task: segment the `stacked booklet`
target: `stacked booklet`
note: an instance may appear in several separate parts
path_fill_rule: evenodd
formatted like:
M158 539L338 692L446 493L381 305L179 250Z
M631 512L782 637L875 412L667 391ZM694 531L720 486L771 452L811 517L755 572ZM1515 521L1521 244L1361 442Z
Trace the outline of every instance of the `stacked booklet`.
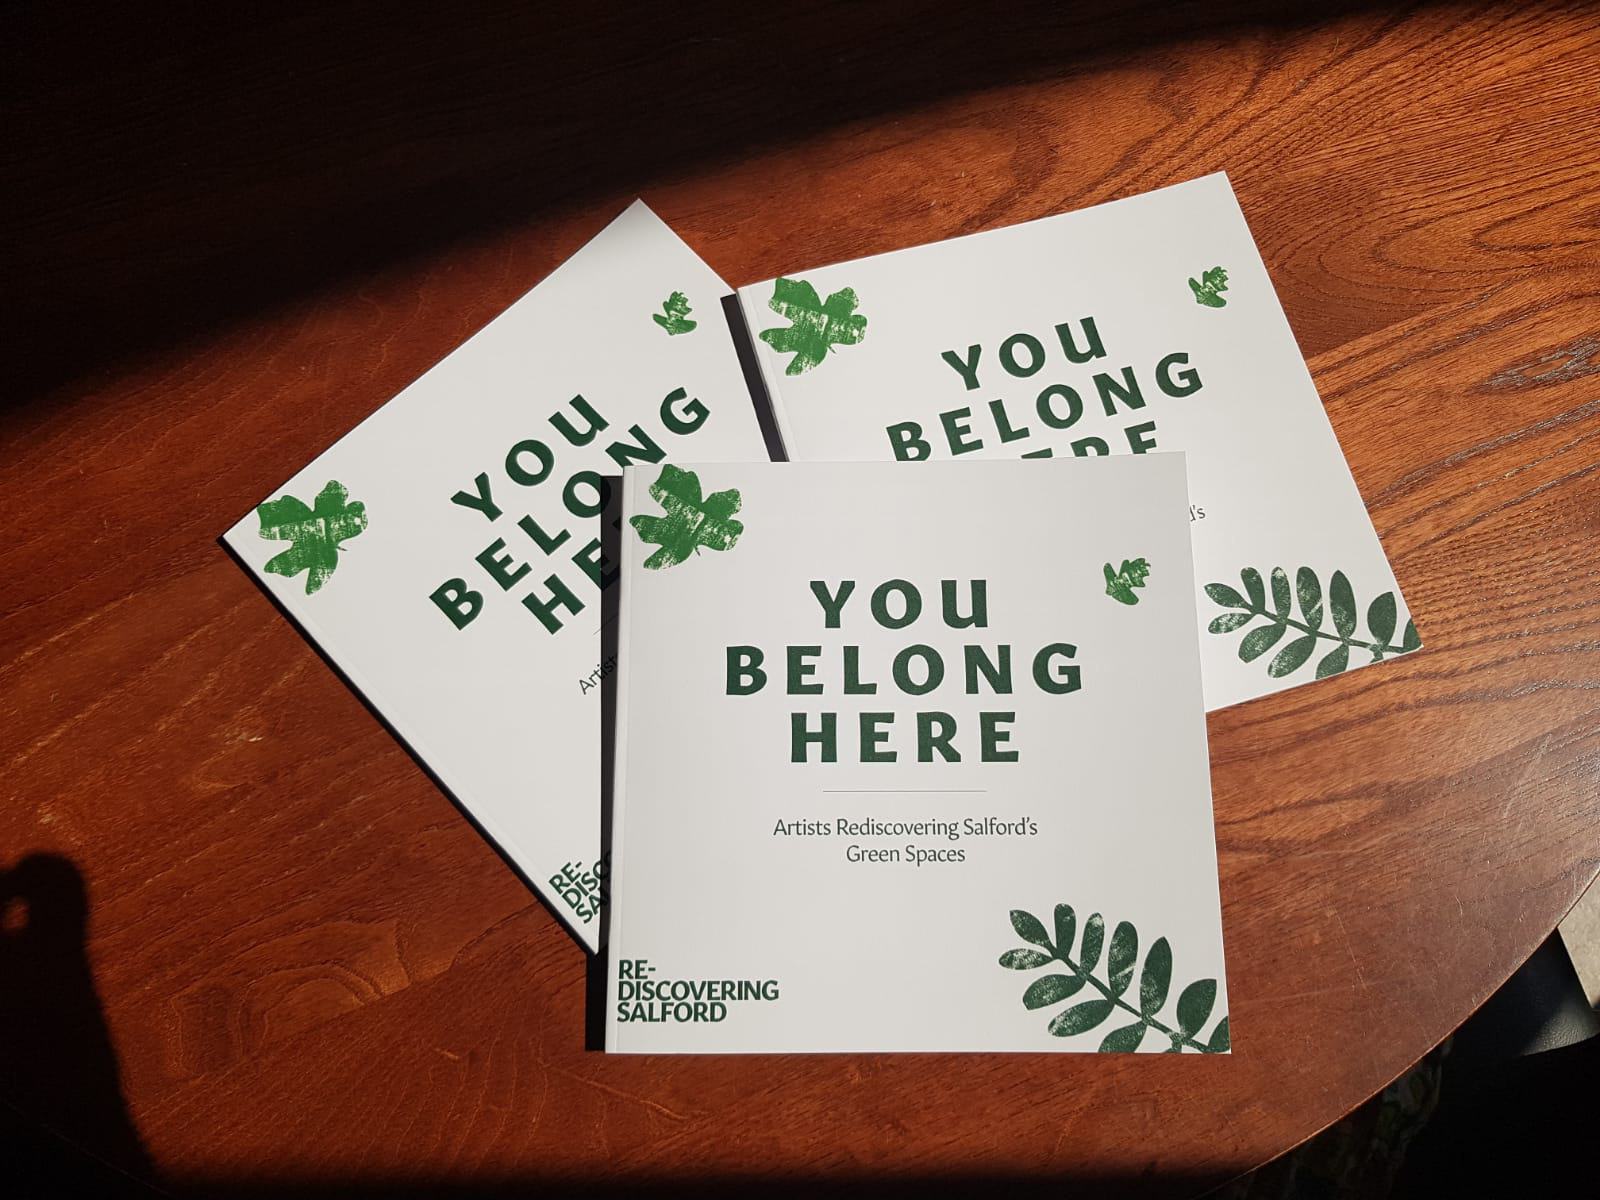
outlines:
M546 280L267 498L225 535L228 544L590 951L608 939L607 1048L615 1052L964 1051L1228 1051L1231 1045L1206 746L1205 712L1417 649L1418 636L1227 181L1220 174L1085 211L777 278L730 292L643 204L635 204ZM789 462L770 462L758 417L769 407Z
M601 804L603 700L616 663L602 635L617 567L606 533L615 526L623 469L681 459L765 460L765 446L719 304L728 287L642 204L636 204L545 280L283 485L225 535L227 543L387 721L590 951L599 948L609 868L602 842Z
M1206 707L1217 709L1419 647L1398 588L1229 184L1220 174L1083 211L792 275L738 290L787 453L791 459L928 461L1186 452Z

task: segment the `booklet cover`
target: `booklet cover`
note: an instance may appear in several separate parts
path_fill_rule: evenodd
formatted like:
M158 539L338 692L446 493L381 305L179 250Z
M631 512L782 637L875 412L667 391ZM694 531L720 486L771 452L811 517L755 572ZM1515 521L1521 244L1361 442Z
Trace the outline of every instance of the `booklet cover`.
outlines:
M1095 208L796 274L739 289L740 308L791 460L958 460L1186 452L1207 708L1215 709L1416 649L1421 643L1227 179L1218 174Z
M602 591L617 579L600 537L624 466L676 459L765 459L767 453L719 304L727 286L641 203L637 202L556 271L273 493L225 535L226 542L446 786L589 948L597 947L609 871L601 846L601 682L617 665L602 653Z
M625 475L608 1017L608 1050L623 1052L944 1051L1226 1051L1230 1042L1182 455L1162 454L1069 462L638 465Z

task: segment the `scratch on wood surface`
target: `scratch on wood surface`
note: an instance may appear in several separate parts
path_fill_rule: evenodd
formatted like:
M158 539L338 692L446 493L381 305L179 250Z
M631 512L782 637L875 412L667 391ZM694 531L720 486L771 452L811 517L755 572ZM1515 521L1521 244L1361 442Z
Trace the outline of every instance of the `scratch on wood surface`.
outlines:
M567 1069L541 1056L539 1061L542 1066L581 1084L592 1087L599 1091L619 1099L640 1104L677 1122L687 1122L690 1118L673 1110L658 1102Z
M1334 911L1335 919L1339 926L1342 935L1346 943L1347 950L1356 973L1360 988L1364 990L1370 990L1370 986L1364 976L1351 939L1340 915Z
M1258 1004L1272 1003L1280 1004L1343 992L1350 990L1346 985L1338 984L1289 993L1266 992L1255 994L1254 1001ZM1392 984L1406 984L1412 977L1408 975L1395 975L1367 981L1363 977L1363 984L1367 989L1382 988Z
M1073 1123L1069 1120L1063 1123L1061 1130L1052 1148L1050 1160L1055 1161L1060 1154L1063 1146L1073 1129Z
M1533 752L1525 757L1516 779L1509 789L1507 804L1502 816L1509 812L1510 808L1516 797L1516 789L1526 782L1531 774L1538 770L1550 752L1551 745L1555 738L1554 732L1547 732L1541 735Z
M10 674L41 652L62 641L73 637L83 626L107 617L136 598L134 594L128 594L113 599L97 609L86 614L63 629L27 647L1 671L0 675ZM50 699L55 700L55 692Z
M9 765L13 772L38 753L51 745L67 733L81 728L87 718L108 707L112 707L123 698L123 693L131 688L131 683L125 683L120 687L106 689L91 703L61 719L57 724L12 758ZM173 661L181 659L183 651L192 643L206 634L211 626L209 622L194 629L148 665L153 670L170 669ZM167 722L158 722L153 728L162 728Z

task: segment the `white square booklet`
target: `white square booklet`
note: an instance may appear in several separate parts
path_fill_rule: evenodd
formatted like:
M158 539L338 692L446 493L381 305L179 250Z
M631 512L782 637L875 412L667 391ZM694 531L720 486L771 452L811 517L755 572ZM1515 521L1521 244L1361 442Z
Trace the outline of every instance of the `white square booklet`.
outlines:
M1228 1051L1230 1037L1183 455L1153 454L1064 461L740 464L677 460L631 466L625 475L607 1048L616 1052L999 1051Z
M789 459L969 462L986 458L1075 457L1184 451L1188 458L1197 608L1207 708L1216 709L1409 652L1422 644L1228 180L1218 174L1088 209L793 274L738 289L741 307Z
M726 285L642 203L634 204L546 279L284 484L224 536L229 546L425 762L589 949L597 948L609 869L601 845L601 684L617 665L602 653L602 593L617 577L600 535L623 466L683 457L765 459L765 446L720 306Z

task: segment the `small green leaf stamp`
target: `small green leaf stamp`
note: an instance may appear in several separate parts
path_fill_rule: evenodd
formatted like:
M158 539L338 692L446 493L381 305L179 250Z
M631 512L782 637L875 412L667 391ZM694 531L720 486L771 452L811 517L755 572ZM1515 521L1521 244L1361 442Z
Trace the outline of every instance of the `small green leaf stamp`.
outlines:
M678 291L674 291L663 304L663 313L651 315L653 320L670 335L678 335L693 331L697 326L697 321L688 318L692 310L686 295Z
M1277 566L1270 572L1270 591L1259 570L1248 566L1241 571L1242 592L1228 584L1214 583L1204 586L1207 597L1227 611L1212 620L1208 628L1212 634L1231 634L1259 618L1265 621L1246 632L1237 651L1242 661L1249 663L1277 649L1266 670L1272 678L1284 678L1306 666L1320 652L1314 675L1318 680L1349 669L1352 650L1370 651L1372 662L1418 649L1422 644L1413 621L1408 619L1397 643L1394 637L1399 616L1395 592L1383 592L1366 609L1367 638L1358 638L1359 612L1353 589L1343 571L1333 572L1325 592L1320 578L1310 566L1298 569L1292 589L1287 571ZM1298 635L1283 642L1291 629Z
M781 278L776 279L769 307L792 323L787 327L776 327L760 331L759 337L779 353L794 353L785 371L787 375L798 375L819 365L834 346L859 344L863 339L868 319L854 311L858 302L854 289L845 288L830 294L825 302L820 300L814 287L808 281Z
M287 540L292 544L265 563L265 571L291 578L303 570L307 572L306 595L317 592L338 567L340 543L358 535L367 528L368 520L363 502L347 502L348 492L339 481L329 481L309 508L303 501L289 495L262 503L255 508L260 524L259 536L265 540Z
M1227 274L1224 268L1217 266L1203 272L1200 280L1190 277L1188 281L1197 303L1208 307L1219 308L1226 306L1227 301L1219 294L1227 290Z
M1097 1047L1101 1053L1128 1053L1138 1050L1151 1030L1169 1042L1166 1052L1222 1053L1231 1048L1226 1014L1205 1041L1200 1040L1201 1029L1212 1016L1218 989L1217 980L1208 978L1189 983L1179 994L1172 1019L1161 1018L1171 993L1174 955L1166 938L1158 938L1150 947L1138 972L1137 1004L1128 1001L1139 960L1139 936L1133 924L1123 921L1114 928L1106 954L1104 980L1095 976L1105 942L1105 921L1098 912L1085 921L1076 961L1071 956L1079 924L1070 905L1058 904L1055 909L1053 942L1040 919L1021 909L1010 913L1013 930L1032 946L1008 951L999 956L999 965L1012 970L1034 970L1058 962L1070 972L1044 975L1030 983L1021 1000L1031 1012L1068 1000L1086 988L1099 994L1056 1013L1045 1028L1057 1037L1074 1036L1097 1028L1119 1012L1133 1019L1108 1032Z
M1146 559L1139 558L1134 560L1123 560L1120 570L1113 570L1111 563L1105 563L1103 569L1106 586L1106 594L1126 605L1136 605L1139 598L1133 589L1144 588L1149 577L1150 567Z
M664 569L684 562L701 548L723 551L732 547L744 530L743 523L732 518L741 506L740 493L734 489L720 491L702 499L701 485L696 473L665 463L656 482L649 489L649 495L661 505L666 516L636 515L629 520L643 542L660 547L643 562L647 569Z

